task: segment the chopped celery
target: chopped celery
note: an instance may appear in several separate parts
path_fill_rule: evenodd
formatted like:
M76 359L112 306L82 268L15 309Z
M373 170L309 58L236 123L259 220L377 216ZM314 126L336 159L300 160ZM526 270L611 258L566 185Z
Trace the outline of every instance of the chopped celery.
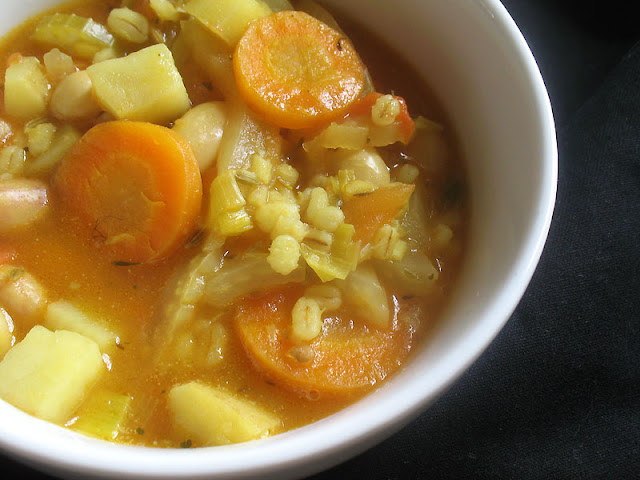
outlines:
M353 271L357 268L359 257L360 243L352 241L355 231L353 225L343 223L338 226L333 235L333 240L331 246L330 252L319 250L302 243L302 255L306 262L314 271L323 283L335 279L339 279L343 280Z
M247 253L225 261L221 268L208 274L205 279L205 288L204 301L215 307L226 307L240 297L256 291L293 282L302 282L305 278L305 268L301 265L288 275L283 275L274 271L268 262L266 253Z
M70 14L57 13L43 18L36 28L32 35L32 39L53 47L57 47L70 55L88 59L92 59L97 52L113 44L113 38L106 28L92 19Z
M84 402L76 414L77 419L71 426L72 430L94 437L105 440L115 440L118 435L127 415L131 399L128 395L119 394L108 390L101 390L97 392L92 392L88 399Z
M251 218L247 213L245 209L241 208L240 210L233 212L227 212L219 214L214 225L215 230L221 235L226 236L235 236L250 230L254 227Z
M235 171L231 170L229 171L221 172L214 180L211 184L210 189L210 203L209 214L211 219L215 221L219 214L236 211L246 205L246 201L240 190L236 180Z

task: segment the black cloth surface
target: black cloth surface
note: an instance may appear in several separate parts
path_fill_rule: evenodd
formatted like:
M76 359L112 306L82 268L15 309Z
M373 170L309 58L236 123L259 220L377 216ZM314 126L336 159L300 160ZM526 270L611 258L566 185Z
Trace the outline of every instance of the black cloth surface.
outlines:
M541 479L640 479L640 178L640 32L632 1L503 0L534 52L549 91L558 129L559 163L558 197L549 239L530 286L508 324L478 361L431 407L401 431L358 457L311 478L318 480L341 478L364 478L371 480L488 478ZM46 477L0 456L1 478Z

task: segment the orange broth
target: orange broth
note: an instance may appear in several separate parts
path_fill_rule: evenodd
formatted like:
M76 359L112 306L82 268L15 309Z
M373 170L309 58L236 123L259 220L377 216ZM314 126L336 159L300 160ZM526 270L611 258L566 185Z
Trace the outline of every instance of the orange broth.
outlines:
M65 299L103 319L118 333L118 343L105 360L109 370L93 389L102 388L131 397L129 411L115 438L120 443L163 447L202 446L173 425L167 406L167 394L173 385L193 380L199 380L237 393L281 418L281 432L314 422L351 404L381 384L384 377L365 388L334 395L328 394L313 398L280 385L247 355L234 327L233 308L217 314L207 307L201 309L226 326L228 335L223 360L213 366L180 365L158 368L154 332L163 319L165 303L175 285L175 277L199 252L199 243L190 241L171 257L150 265L115 264L104 256L85 228L61 203L54 189L49 189L49 213L42 220L20 231L0 235L0 263L19 265L38 279L45 288L49 300ZM425 341L448 297L458 272L465 244L467 208L457 197L449 199L455 207L448 211L443 207L450 189L462 189L464 172L455 152L455 139L447 128L445 138L450 151L449 164L444 173L423 172L421 178L429 193L430 216L449 220L455 227L455 239L445 251L427 249L427 255L441 271L435 288L424 298L394 295L393 285L386 285L396 322L398 312L419 308L421 320L405 327L403 341L394 347L391 373L406 362L415 345ZM422 114L446 125L446 117L424 84L397 54L356 26L342 21L371 73L377 89L383 92L391 91L406 98L412 115ZM36 17L6 35L0 44L0 65L5 65L12 52L41 57L49 49L33 43L29 37L37 21ZM54 10L88 16L104 25L110 9L122 5L119 0L82 0L68 3ZM222 98L196 66L181 73L193 104ZM358 312L344 306L326 317L325 324L344 330L343 336L370 331L359 323ZM411 159L402 144L381 148L381 154L393 174L402 162ZM227 239L226 248L235 255L266 235L257 234ZM14 316L16 342L20 341L35 323ZM24 122L7 116L0 106L0 116L15 132L24 128ZM289 156L290 163L304 173L304 160L294 154ZM149 8L144 0L128 2L132 9ZM74 418L70 418L67 427L73 429ZM211 171L202 177L211 180ZM170 38L176 30L167 29ZM87 66L78 61L79 69Z

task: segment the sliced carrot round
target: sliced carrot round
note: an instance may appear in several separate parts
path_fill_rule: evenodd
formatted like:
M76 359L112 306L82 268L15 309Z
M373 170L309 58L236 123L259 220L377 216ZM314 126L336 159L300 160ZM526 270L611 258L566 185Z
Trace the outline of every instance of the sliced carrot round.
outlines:
M201 206L202 190L201 178L197 162L188 143L172 131L164 127L144 122L114 121L97 125L88 131L69 151L56 172L54 183L57 191L70 210L82 219L99 245L113 261L136 263L152 262L164 258L174 252L187 238L193 230Z
M407 323L394 318L390 329L383 331L367 328L363 323L350 321L346 313L342 317L336 316L326 320L322 333L305 348L314 354L306 361L301 361L295 351L301 347L290 339L291 312L295 303L303 293L300 287L290 287L247 299L239 305L235 315L235 325L244 348L257 367L273 382L313 400L325 394L336 395L357 394L378 383L397 370L410 351L414 332Z
M250 106L268 120L281 127L296 129L314 127L343 115L351 104L359 98L364 85L365 69L350 41L337 31L309 15L298 11L281 11L254 21L248 28L239 42L234 53L233 63L237 84L241 95Z

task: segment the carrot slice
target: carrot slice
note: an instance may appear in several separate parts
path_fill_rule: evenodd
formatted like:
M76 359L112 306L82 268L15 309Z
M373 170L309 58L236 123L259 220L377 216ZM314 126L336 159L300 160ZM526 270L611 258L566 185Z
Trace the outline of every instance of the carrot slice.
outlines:
M167 128L145 122L113 121L94 126L72 147L61 163L54 180L55 187L68 208L83 220L100 246L113 261L140 263L156 261L173 253L191 234L201 207L202 185L197 162L187 142Z
M309 15L299 11L281 11L254 21L248 28L239 42L234 53L233 65L240 94L249 105L268 120L281 127L295 129L314 127L343 115L354 101L358 99L363 88L365 71L363 65L350 41L337 31Z
M345 199L342 208L345 218L345 222L353 225L355 229L354 240L361 240L366 243L370 241L380 227L393 221L406 206L409 199L415 188L414 185L398 183L379 188L369 193L353 196Z
M298 361L292 349L301 347L290 340L288 333L291 323L291 312L295 303L304 291L299 287L287 287L259 296L246 298L238 307L234 318L237 331L247 354L270 381L310 399L316 399L323 395L346 395L359 393L383 380L399 368L411 349L414 332L408 323L394 318L391 328L385 331L370 330L363 324L351 322L346 313L342 318L335 316L327 319L322 333L309 346L313 352L312 358L305 362Z

